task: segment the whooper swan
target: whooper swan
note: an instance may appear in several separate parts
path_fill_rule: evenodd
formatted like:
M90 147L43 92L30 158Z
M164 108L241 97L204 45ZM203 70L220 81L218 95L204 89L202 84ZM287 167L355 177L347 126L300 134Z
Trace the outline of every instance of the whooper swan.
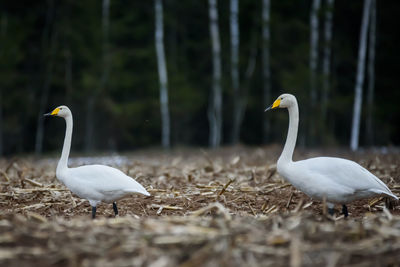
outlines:
M296 142L298 129L299 119L298 105L295 96L288 94L282 94L265 111L277 108L287 108L289 113L289 128L287 138L283 151L277 162L277 172L295 187L314 199L321 200L326 199L329 214L334 215L334 204L342 204L342 211L345 217L349 215L345 204L357 200L371 197L379 195L383 195L398 199L381 180L364 168L355 162L341 158L329 157L319 157L293 162L292 157Z
M64 118L66 122L66 132L61 157L57 165L56 174L57 178L62 182L74 193L80 197L88 200L92 208L92 217L94 220L96 213L96 207L99 202L113 203L113 209L116 216L118 212L116 201L132 193L139 193L150 197L150 195L143 186L130 177L126 175L120 170L104 165L88 165L75 168L68 168L68 159L70 151L73 126L73 118L70 109L66 106L59 106L50 113L44 114L46 116L56 116Z

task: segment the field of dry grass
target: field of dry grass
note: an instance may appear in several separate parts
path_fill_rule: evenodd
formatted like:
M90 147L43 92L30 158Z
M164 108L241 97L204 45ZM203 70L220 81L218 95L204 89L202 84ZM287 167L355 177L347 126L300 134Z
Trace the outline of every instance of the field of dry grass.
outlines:
M276 172L275 163L281 148L272 146L261 148L226 148L216 151L206 151L198 149L182 149L167 153L156 151L143 151L120 156L93 158L71 158L70 165L75 166L87 163L105 163L119 168L145 186L153 196L147 197L134 195L118 202L120 217L114 218L111 204L98 205L96 221L90 220L90 203L71 194L55 177L56 159L51 158L35 159L28 157L1 159L0 167L0 266L163 266L396 266L400 265L400 204L389 210L385 208L385 200L381 198L360 201L349 205L349 219L344 219L338 212L334 218L324 215L322 204L309 198L284 181ZM381 178L395 194L400 195L400 153L394 152L385 154L373 153L351 154L345 151L300 151L295 156L295 160L321 155L339 156L355 160Z

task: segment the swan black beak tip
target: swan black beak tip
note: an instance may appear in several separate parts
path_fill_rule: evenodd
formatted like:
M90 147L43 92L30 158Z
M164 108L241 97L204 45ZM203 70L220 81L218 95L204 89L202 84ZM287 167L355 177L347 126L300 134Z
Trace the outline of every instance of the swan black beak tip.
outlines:
M47 113L42 115L45 117L50 116L52 116L51 113Z
M269 110L272 109L272 105L270 106L263 111L265 112Z

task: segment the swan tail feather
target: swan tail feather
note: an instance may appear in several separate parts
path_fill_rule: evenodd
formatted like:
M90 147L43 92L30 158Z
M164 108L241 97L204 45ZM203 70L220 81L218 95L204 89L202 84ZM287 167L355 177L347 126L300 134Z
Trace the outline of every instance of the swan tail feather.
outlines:
M133 193L138 193L142 194L146 196L150 196L150 194L144 187L140 185L140 187L126 189L123 191Z
M396 200L400 200L398 199L400 198L395 195L389 190L390 191L374 190L370 190L377 194L382 194L390 197Z

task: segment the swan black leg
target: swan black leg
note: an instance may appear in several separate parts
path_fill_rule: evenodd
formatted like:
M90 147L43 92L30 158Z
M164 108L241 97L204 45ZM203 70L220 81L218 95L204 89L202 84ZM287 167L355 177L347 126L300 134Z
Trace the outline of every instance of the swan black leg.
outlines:
M328 208L328 213L332 216L333 216L335 211L334 208Z
M395 202L390 199L391 198L385 197L385 204L386 208L390 210L390 209L394 209L395 203Z
M118 210L116 202L113 202L113 209L116 217L118 214Z
M92 219L95 219L96 213L96 207L94 206L92 206Z
M343 213L345 218L349 217L348 216L348 211L347 206L343 204L342 207L342 213Z

